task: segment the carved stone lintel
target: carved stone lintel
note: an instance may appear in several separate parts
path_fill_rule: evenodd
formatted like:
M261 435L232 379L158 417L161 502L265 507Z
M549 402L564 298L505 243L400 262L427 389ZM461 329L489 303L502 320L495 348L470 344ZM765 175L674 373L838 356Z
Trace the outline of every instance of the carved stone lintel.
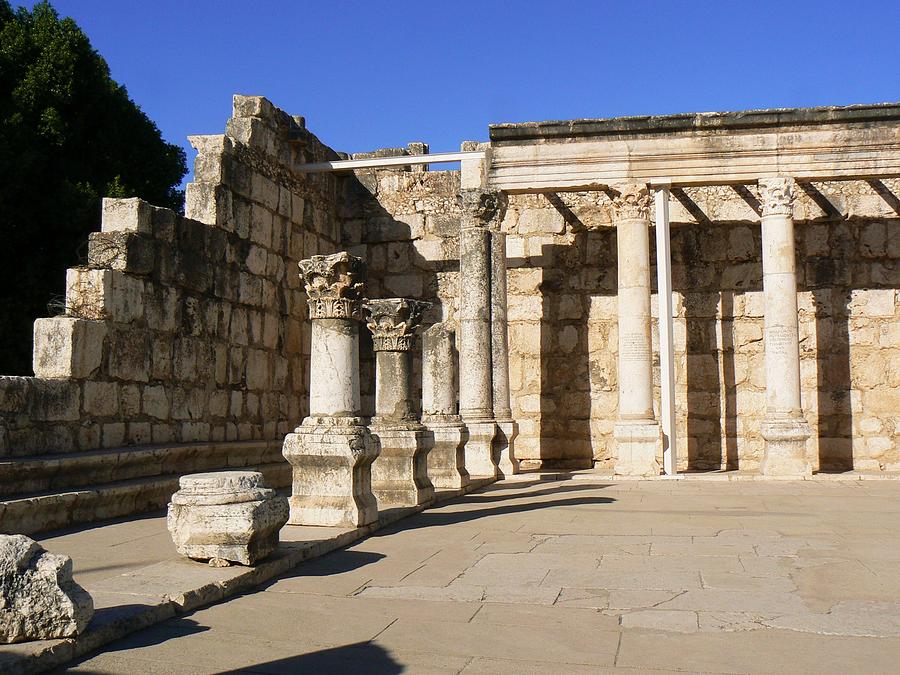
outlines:
M360 258L344 252L330 255L317 255L298 263L301 271L301 276L305 284L308 299L310 318L315 319L341 318L362 320L362 295L366 272L365 262Z
M369 300L363 305L368 313L367 325L373 336L373 345L374 351L411 351L415 344L415 333L421 322L423 313L431 307L431 303L403 298Z
M793 200L794 180L789 177L773 177L760 179L758 183L761 201L762 217L775 215L786 216L793 216Z
M652 201L649 190L646 184L638 183L626 183L613 186L614 191L612 202L614 217L616 221L627 220L649 220L651 203Z
M477 189L461 190L459 197L461 209L461 228L481 227L493 230L498 230L507 210L508 200L506 194L498 189Z

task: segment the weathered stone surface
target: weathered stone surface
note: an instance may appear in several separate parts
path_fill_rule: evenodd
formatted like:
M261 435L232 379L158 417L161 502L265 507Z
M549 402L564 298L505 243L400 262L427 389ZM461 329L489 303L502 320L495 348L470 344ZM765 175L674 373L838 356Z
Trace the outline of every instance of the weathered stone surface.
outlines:
M283 447L284 456L293 468L292 492L290 499L290 524L347 527L360 527L378 520L378 510L371 486L371 467L378 455L379 450L367 427L361 425L361 420L350 418L307 418L302 425L286 436Z
M174 494L168 508L167 525L179 553L192 559L207 560L213 565L232 562L252 566L277 549L280 528L288 521L289 511L287 499L276 495L275 491L264 486L262 473L252 471L224 471L182 476L179 481L179 491Z
M23 535L0 535L0 642L7 643L73 637L84 630L93 616L94 608L91 596L72 579L72 560L67 556L49 553L35 541Z

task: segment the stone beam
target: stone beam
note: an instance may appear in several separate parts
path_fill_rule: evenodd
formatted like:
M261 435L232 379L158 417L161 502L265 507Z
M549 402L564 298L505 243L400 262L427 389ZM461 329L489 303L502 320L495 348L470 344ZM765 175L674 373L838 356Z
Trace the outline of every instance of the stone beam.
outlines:
M665 175L675 187L726 184L752 184L762 175L790 175L800 181L865 179L900 176L900 106L866 106L880 114L868 117L850 108L821 111L756 111L774 114L747 121L752 113L702 114L690 116L670 116L677 124L666 124L670 117L644 118L626 125L631 118L491 127L492 153L487 185L511 193L598 189L624 181L648 182Z

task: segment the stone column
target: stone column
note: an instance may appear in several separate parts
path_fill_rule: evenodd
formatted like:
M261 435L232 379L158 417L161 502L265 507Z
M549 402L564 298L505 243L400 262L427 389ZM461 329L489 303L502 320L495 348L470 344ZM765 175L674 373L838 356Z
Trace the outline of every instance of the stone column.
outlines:
M432 501L434 497L434 488L427 475L427 456L433 444L431 433L416 419L412 397L412 352L415 346L415 332L420 324L423 312L430 307L430 303L401 298L366 301L365 306L369 314L367 325L373 335L373 345L376 356L376 416L372 419L371 430L380 445L380 453L372 468L372 487L380 508L396 506L414 506Z
M468 431L469 439L466 445L466 467L472 475L497 477L499 458L494 455L493 442L497 429L494 419L493 401L491 319L491 229L497 229L506 209L506 197L501 191L487 189L467 189L460 192L461 210L459 308L460 413Z
M510 397L507 302L506 234L499 227L501 219L495 219L496 229L491 230L491 324L492 368L492 394L493 412L497 430L494 440L494 455L498 457L498 470L503 476L519 473L519 463L515 456L514 441L518 433L518 425L512 417Z
M617 187L613 202L613 212L617 234L618 278L618 419L614 429L617 452L615 472L622 475L658 475L660 468L658 457L661 447L660 427L654 416L653 405L652 352L650 310L649 213L651 200L647 186L642 184L625 184Z
M764 475L794 476L811 475L806 447L811 430L803 415L801 399L797 293L796 286L794 230L793 223L793 179L784 177L759 179L762 214L762 256L765 305L765 334L766 416L761 429L765 442L765 451L760 470Z
M362 318L362 293L366 264L359 258L343 252L328 256L318 255L299 263L306 289L312 326L310 372L310 414L284 441L283 454L292 466L293 476L289 524L358 527L377 521L378 509L371 488L371 465L378 453L377 446L361 417L359 378L359 323Z
M434 445L428 456L428 476L436 488L459 489L469 484L470 478L465 465L465 444L468 437L465 426L457 412L456 365L454 357L454 333L444 324L435 324L423 333L422 385L423 393L423 410L422 423L433 433Z

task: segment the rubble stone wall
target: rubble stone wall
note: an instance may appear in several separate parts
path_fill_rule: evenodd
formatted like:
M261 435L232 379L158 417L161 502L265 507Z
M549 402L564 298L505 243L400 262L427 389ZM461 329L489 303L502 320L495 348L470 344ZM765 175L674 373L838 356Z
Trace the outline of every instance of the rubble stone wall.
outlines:
M296 262L309 255L339 251L340 231L336 212L341 180L330 174L301 175L290 168L297 163L339 159L304 128L303 119L290 117L260 97L235 96L234 112L223 135L191 137L198 152L194 182L188 185L185 217L134 199L104 200L101 231L90 236L87 266L67 271L66 315L35 322L34 377L0 377L0 455L22 456L124 446L208 441L278 440L307 413L309 328L305 295L300 287Z
M511 195L506 221L508 263L510 371L513 413L520 426L516 455L530 466L612 465L614 449L612 432L617 413L617 302L616 237L605 192ZM900 219L900 180L799 184L795 201L803 405L814 432L809 451L814 465L825 469L900 470ZM765 411L762 274L758 192L751 186L673 190L671 204L677 400L681 468L757 468L764 443L758 430ZM408 296L438 303L427 322L455 320L458 289L458 171L384 171L357 173L364 192L352 201L365 207L344 224L348 247L369 262L371 297ZM658 334L654 324L656 401L658 406ZM655 251L651 251L653 287L656 283Z

